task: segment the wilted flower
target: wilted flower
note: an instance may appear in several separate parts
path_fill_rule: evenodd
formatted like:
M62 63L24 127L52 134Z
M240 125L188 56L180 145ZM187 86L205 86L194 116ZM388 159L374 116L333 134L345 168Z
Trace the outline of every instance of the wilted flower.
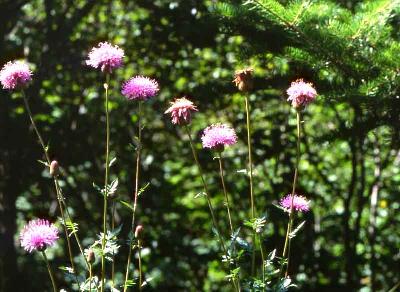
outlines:
M139 238L141 234L141 233L143 230L144 229L142 225L138 225L135 230L135 234L134 232L135 238Z
M244 68L246 69L238 70L235 73L235 74L233 82L234 82L237 87L240 91L249 91L253 89L253 80L252 75L254 71L252 68Z
M87 262L92 264L93 263L95 262L95 254L93 250L92 249L88 249L90 250L87 250L86 254Z
M32 72L31 72L27 63L23 61L10 61L4 65L0 72L0 81L4 89L11 89L9 90L16 89L22 87L32 80L32 76Z
M289 96L287 100L291 102L293 107L297 108L306 106L310 103L316 99L317 93L312 83L307 83L302 80L304 79L299 79L294 82L292 82L290 87L288 88L287 92L288 96Z
M171 106L165 111L165 114L171 114L173 124L185 124L190 123L191 119L191 112L194 111L198 111L196 106L189 100L184 97L176 99L172 102L170 102Z
M310 201L305 198L304 196L300 196L295 194L293 200L293 210L302 212L306 212L310 210L309 205ZM285 207L286 211L290 212L291 208L292 200L292 196L293 195L289 194L282 199L280 200L280 204L284 209Z
M23 229L20 234L20 239L21 245L26 251L31 252L35 250L42 251L48 247L54 245L58 237L58 230L55 225L46 220L42 219L36 219L29 222Z
M124 83L121 93L128 99L133 100L146 100L154 96L158 93L159 89L157 81L143 76L135 76Z
M225 146L234 145L237 141L237 137L235 132L232 128L225 124L215 124L206 128L203 133L202 140L203 148L208 148L215 149L219 150Z
M110 72L114 69L122 66L122 60L124 56L124 50L115 45L115 46L107 42L100 42L97 47L93 47L91 51L88 56L88 60L86 60L86 64L95 68L100 68L104 72Z
M50 165L49 170L51 176L57 176L59 172L59 165L57 161L55 160L53 160Z

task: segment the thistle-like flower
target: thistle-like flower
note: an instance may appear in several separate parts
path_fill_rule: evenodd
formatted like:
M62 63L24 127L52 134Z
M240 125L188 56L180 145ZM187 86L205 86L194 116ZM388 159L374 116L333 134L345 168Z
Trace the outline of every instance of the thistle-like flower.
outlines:
M35 250L42 251L48 247L54 245L56 241L59 237L58 234L58 230L55 225L46 220L42 219L36 219L31 221L26 225L24 227L20 234L20 239L21 245L26 251L31 252Z
M310 201L305 198L304 196L300 196L295 194L293 200L293 210L302 212L306 212L309 211L310 207L309 208ZM290 212L292 203L292 196L290 193L280 200L280 206L284 208L287 212Z
M157 81L143 76L135 76L124 83L121 93L129 100L146 100L150 98L155 96L159 91L159 87Z
M292 82L290 87L288 88L287 92L288 96L289 96L287 100L291 102L293 107L296 108L304 107L315 100L317 93L312 83L307 83L302 80L304 79L299 79L294 82Z
M191 119L191 112L194 111L198 111L197 107L189 100L184 97L182 98L178 98L176 99L172 102L170 102L171 106L165 111L165 114L171 114L172 122L174 124L186 124L190 123Z
M7 89L12 90L20 88L24 86L31 81L32 77L32 73L27 63L23 61L10 61L4 65L0 72L0 81L3 87L3 89Z
M222 150L226 146L234 145L237 141L237 137L234 129L225 124L215 124L206 128L203 132L203 136L201 137L203 148L210 148L216 150Z
M115 46L107 42L100 42L97 47L93 47L88 56L88 60L86 60L86 65L96 68L100 68L102 72L106 72L111 73L113 69L117 68L121 66L123 62L122 60L124 56L124 50L115 45Z
M244 69L235 71L234 79L233 81L238 89L243 92L250 91L253 89L253 75L252 77L254 70L251 68L246 68Z

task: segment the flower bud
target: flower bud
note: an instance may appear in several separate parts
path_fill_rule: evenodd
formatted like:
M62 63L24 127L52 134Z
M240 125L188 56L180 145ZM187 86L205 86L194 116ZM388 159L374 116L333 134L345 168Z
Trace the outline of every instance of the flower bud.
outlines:
M243 92L247 92L252 90L253 88L253 77L252 77L254 70L251 68L246 68L244 69L235 71L234 79L233 81L238 89Z
M142 225L138 225L135 230L135 238L139 238L141 235L142 230L143 232L143 227Z
M95 254L93 250L91 249L89 249L87 253L87 261L90 263L94 263L95 259Z
M50 169L49 171L51 176L57 176L59 173L59 165L57 161L55 160L53 160L50 165Z

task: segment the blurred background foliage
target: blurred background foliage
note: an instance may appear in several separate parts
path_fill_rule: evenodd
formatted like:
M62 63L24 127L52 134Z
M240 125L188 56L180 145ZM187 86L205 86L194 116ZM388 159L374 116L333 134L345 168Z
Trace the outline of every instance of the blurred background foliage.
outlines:
M230 291L220 267L218 246L213 234L205 200L194 196L202 189L185 134L163 114L172 98L187 95L197 104L199 111L191 125L198 141L203 128L214 122L225 122L234 126L240 139L239 144L225 151L227 187L232 197L235 224L240 225L248 218L249 202L247 178L240 170L246 167L244 98L232 84L234 70L251 65L255 70L255 89L250 96L252 111L256 202L258 213L267 216L265 247L282 251L287 217L272 205L290 191L295 155L295 115L286 99L285 90L292 81L300 77L313 82L320 94L319 100L305 111L302 125L304 132L298 192L312 199L312 211L302 217L308 221L304 229L294 242L291 272L302 291L387 291L400 281L399 186L400 177L399 132L400 103L399 94L399 41L400 7L398 1L319 0L311 1L245 1L157 0L112 1L92 0L0 0L0 62L21 58L27 59L34 67L34 81L27 91L35 117L50 148L51 157L62 165L62 184L70 210L79 226L84 245L89 246L101 229L102 198L95 191L92 184L102 185L104 156L103 75L85 66L84 61L90 48L101 41L111 41L125 49L125 66L113 74L111 84L111 151L117 162L112 168L112 178L119 178L119 197L126 201L132 200L135 152L131 145L136 134L137 104L125 100L120 94L121 82L135 74L147 75L157 79L162 87L159 96L146 103L141 185L151 184L140 199L138 217L145 230L144 270L147 278L153 278L146 291ZM35 255L28 255L19 247L18 236L21 225L36 216L57 220L58 214L56 198L46 170L38 161L43 155L33 133L19 96L2 90L0 100L0 291L45 291L49 289L45 267ZM201 150L200 154L223 230L228 230L216 162L211 152ZM123 271L127 252L125 242L130 220L129 210L117 203L117 224L122 226L121 250L116 259L117 270ZM52 264L56 266L67 266L65 242L61 240L57 248L51 249Z

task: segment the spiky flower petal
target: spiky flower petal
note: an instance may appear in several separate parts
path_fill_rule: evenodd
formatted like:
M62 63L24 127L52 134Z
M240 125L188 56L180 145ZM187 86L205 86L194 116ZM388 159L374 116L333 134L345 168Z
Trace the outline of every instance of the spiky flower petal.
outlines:
M159 91L159 87L157 81L143 76L135 76L124 83L121 93L129 100L146 100L156 95Z
M59 237L58 234L58 230L55 225L46 220L42 219L36 219L29 222L23 229L20 234L20 239L21 245L26 251L31 252L35 250L41 251L45 249L50 246L54 245L56 241Z
M165 111L165 114L171 114L172 122L174 124L186 124L190 123L191 119L191 112L194 111L198 111L196 106L189 100L184 97L182 98L178 98L176 99L172 102L170 102L171 106Z
M210 126L205 129L201 138L203 146L203 148L209 148L213 149L232 145L237 142L237 137L234 129L225 124L215 124Z
M304 79L299 79L294 82L292 82L290 87L288 88L287 92L288 96L289 96L287 100L291 102L293 107L297 108L306 106L310 103L314 101L317 95L317 93L312 83L307 83L302 80Z
M23 61L10 61L4 65L0 72L0 81L4 89L8 89L13 90L24 86L31 81L32 77L32 73L27 63Z
M293 200L293 210L302 212L306 212L309 211L310 207L309 208L310 201L305 198L307 197L296 195L295 193ZM290 212L292 203L292 196L290 193L280 200L280 206L281 206L289 212Z
M117 68L121 66L123 62L122 60L124 56L124 50L115 45L115 46L107 42L100 42L97 47L93 47L88 56L88 60L86 60L86 65L96 68L100 68L101 71L111 73L113 69Z

